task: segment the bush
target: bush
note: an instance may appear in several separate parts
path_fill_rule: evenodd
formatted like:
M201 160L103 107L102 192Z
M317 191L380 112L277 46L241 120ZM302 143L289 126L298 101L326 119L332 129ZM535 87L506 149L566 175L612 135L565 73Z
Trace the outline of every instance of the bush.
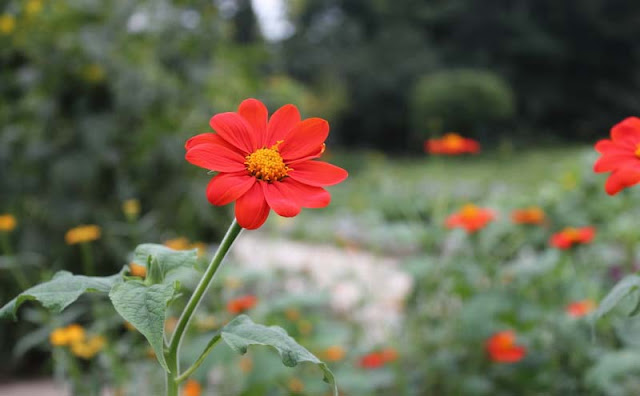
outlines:
M508 83L498 75L488 71L469 69L460 69L449 71L442 71L426 75L420 78L414 90L411 100L411 112L414 129L417 135L421 137L453 130L468 135L478 134L479 131L497 127L502 122L510 120L513 116L515 111L515 102L514 95Z

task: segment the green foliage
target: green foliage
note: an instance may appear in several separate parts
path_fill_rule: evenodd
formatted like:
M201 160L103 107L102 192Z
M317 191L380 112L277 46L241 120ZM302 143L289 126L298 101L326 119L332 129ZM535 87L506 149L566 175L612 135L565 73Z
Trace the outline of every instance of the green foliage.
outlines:
M488 71L468 69L441 71L426 75L420 78L414 89L411 102L411 116L414 121L414 131L422 137L436 135L453 130L458 131L464 135L477 135L478 130L484 131L497 126L513 117L515 112L514 94L506 81L498 75Z
M600 303L595 313L595 317L598 319L605 315L613 309L626 297L640 288L640 276L636 275L629 275L616 284Z
M245 354L251 345L260 345L269 346L276 349L282 359L282 363L288 367L293 367L302 362L309 362L318 365L323 372L325 381L329 383L333 389L334 395L338 396L338 390L333 373L329 370L328 366L289 336L285 330L277 326L268 327L253 323L249 317L245 315L240 315L233 320L221 330L221 337L233 350L241 354Z
M7 318L11 317L15 319L18 308L26 301L34 300L39 302L46 308L54 312L59 313L85 293L90 292L108 293L115 284L119 282L122 275L118 274L108 277L91 277L80 275L74 275L66 271L60 271L50 281L39 284L21 293L15 298L3 306L0 310L0 318Z
M109 295L114 307L119 314L145 336L155 353L156 358L165 370L169 371L164 356L164 331L167 308L179 287L177 284L157 284L149 286L140 281L133 280L115 285L111 290Z

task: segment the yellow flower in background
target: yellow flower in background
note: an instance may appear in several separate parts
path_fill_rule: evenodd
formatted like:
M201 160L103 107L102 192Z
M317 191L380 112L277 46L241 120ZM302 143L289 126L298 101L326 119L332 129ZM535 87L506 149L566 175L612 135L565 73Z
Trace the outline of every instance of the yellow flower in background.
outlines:
M98 64L94 63L85 67L82 72L82 74L85 80L93 83L97 83L103 81L105 77L105 72L103 68Z
M191 243L190 240L184 237L176 238L164 241L164 246L168 247L175 250L184 250L197 249L197 253L198 257L202 257L206 253L207 249L207 245L202 242L197 242Z
M83 327L77 324L72 324L63 328L56 328L50 335L50 343L55 346L66 346L85 341L86 334Z
M302 393L304 390L304 383L299 379L297 378L293 378L289 380L288 385L288 389L293 393Z
M122 204L122 208L123 212L128 219L135 219L139 216L141 209L140 203L139 200L135 199L127 199L129 200L125 200Z
M181 396L200 396L202 393L202 387L198 381L191 379L185 383L185 384L182 390Z
M136 264L132 262L132 263L129 264L129 272L131 276L142 277L140 278L145 278L147 273L147 268L144 266Z
M225 288L232 290L236 290L242 286L242 281L236 277L229 276L224 279L224 282Z
M294 308L289 308L285 310L285 315L288 320L293 321L298 321L296 320L300 319L300 311Z
M42 1L40 0L28 0L26 4L25 9L26 13L28 16L32 16L37 14L42 10L43 6Z
M346 354L345 350L342 347L335 345L326 349L324 353L326 360L331 361L333 362L342 360Z
M0 231L4 231L8 232L14 230L17 224L17 222L14 216L9 214L2 214L4 215L0 215Z
M1 15L0 16L0 34L7 35L11 33L15 30L16 21L14 16L10 14L3 14Z
M49 339L51 344L55 346L64 346L68 344L68 340L66 332L66 329L62 328L56 328L50 335Z
M207 315L203 317L196 317L194 325L198 330L203 332L213 330L218 327L218 321L214 315Z
M71 352L76 356L87 360L92 358L101 351L106 343L106 341L104 337L98 335L90 338L84 341L75 342L71 344Z
M99 226L93 225L86 225L82 226L79 226L71 229L66 233L65 238L66 243L70 245L94 241L101 237L101 230Z
M192 249L197 249L197 255L198 257L202 257L206 252L207 250L207 246L205 243L201 242L195 242L189 247Z
M244 356L240 359L239 364L240 370L244 373L248 373L252 371L253 367L253 361L250 357Z
M189 250L191 245L188 239L183 237L178 237L180 238L176 238L168 240L167 240L163 243L165 246L175 250Z
M129 331L137 331L137 330L130 322L126 321L124 323L124 327Z

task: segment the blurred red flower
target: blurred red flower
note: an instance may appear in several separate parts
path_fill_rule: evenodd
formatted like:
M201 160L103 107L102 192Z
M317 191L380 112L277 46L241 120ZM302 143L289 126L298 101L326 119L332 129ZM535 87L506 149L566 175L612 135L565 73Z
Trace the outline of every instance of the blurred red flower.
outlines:
M593 300L586 299L588 300L583 300L570 303L566 308L566 311L569 316L576 318L583 317L591 312L596 309L597 305Z
M561 231L553 234L549 241L552 246L561 249L568 249L577 244L586 244L591 242L595 236L595 227L583 227L579 228L567 227Z
M486 343L486 348L490 358L492 361L500 363L514 363L523 359L526 354L526 348L515 344L515 333L510 330L509 330L496 333L489 338Z
M427 153L443 155L458 155L467 153L474 154L480 152L480 144L475 140L469 138L465 138L456 133L448 133L439 139L429 139L424 143L424 148Z
M541 208L537 207L530 207L528 208L513 210L511 214L512 221L517 224L522 224L541 225L546 221L546 217L544 212Z
M492 210L484 208L480 208L472 204L465 204L458 213L451 214L446 220L444 225L448 228L454 228L458 227L463 228L469 233L475 232L485 227L487 224L495 219L495 214Z
M359 366L363 368L370 369L374 369L379 368L383 366L387 363L397 360L398 354L396 350L392 348L386 348L379 351L372 352L360 358L359 362Z
M298 109L292 105L284 105L269 118L265 105L256 99L247 99L241 103L237 111L218 114L211 118L210 125L217 133L204 133L191 138L186 143L186 160L193 164L219 173L212 178L207 188L207 198L211 204L221 206L235 201L235 216L240 226L249 229L259 228L266 220L272 208L280 216L289 217L296 216L302 208L322 208L329 204L331 196L323 187L343 182L348 174L344 169L315 159L320 158L324 151L324 144L329 132L329 124L321 118L311 118L301 121Z
M252 308L257 304L258 300L254 295L245 295L247 296L240 297L232 300L227 303L227 311L233 314L237 314L245 312Z
M605 184L605 189L608 194L614 195L623 189L634 185L640 182L640 118L634 117L629 117L614 126L611 130L611 139L603 139L596 143L595 148L602 156L598 159L594 165L594 172L611 172Z

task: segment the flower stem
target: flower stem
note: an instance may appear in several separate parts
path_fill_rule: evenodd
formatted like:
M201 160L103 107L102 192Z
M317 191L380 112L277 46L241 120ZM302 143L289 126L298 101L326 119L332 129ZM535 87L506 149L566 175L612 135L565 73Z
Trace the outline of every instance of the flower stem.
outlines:
M184 376L180 376L179 367L179 349L186 329L196 309L210 285L211 281L216 273L234 241L240 233L243 228L234 219L219 247L216 253L188 302L182 314L179 319L175 330L172 336L166 355L166 360L171 373L167 373L167 396L177 396L179 382L188 379Z

